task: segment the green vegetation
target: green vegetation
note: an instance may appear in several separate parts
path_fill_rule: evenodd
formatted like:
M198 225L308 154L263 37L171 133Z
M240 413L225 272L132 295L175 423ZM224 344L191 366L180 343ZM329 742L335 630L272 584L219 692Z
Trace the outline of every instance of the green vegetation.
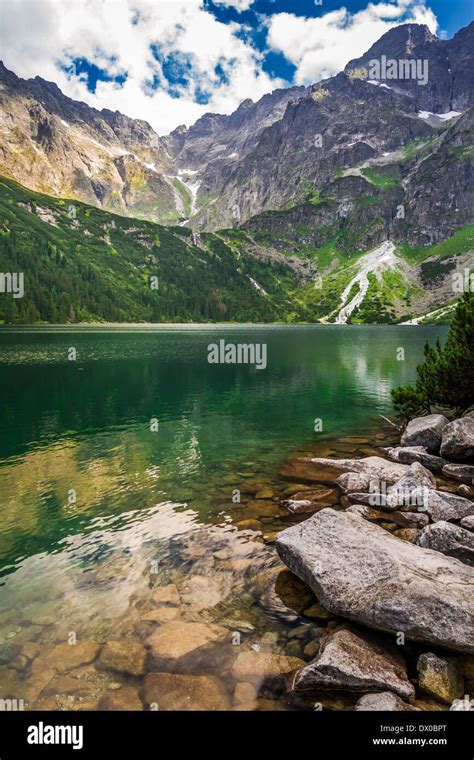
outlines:
M457 255L469 252L474 248L474 225L470 225L459 230L449 238L439 244L428 246L411 247L407 244L400 245L398 252L408 260L417 263L431 257L443 258Z
M417 367L418 377L414 386L403 386L392 391L392 396L396 410L405 419L424 413L430 413L433 407L449 410L456 415L463 414L474 402L474 293L466 292L458 302L451 324L450 331L443 347L438 339L434 347L427 343L424 350L425 362Z
M181 198L183 206L185 216L188 220L191 214L192 200L191 194L182 182L181 182L177 177L173 179L172 183L175 188L178 192Z
M395 187L400 183L396 176L388 173L379 173L372 169L367 168L361 170L361 172L365 178L369 180L375 187L378 187L384 190L387 189L391 189Z
M297 320L305 318L288 299L289 293L297 287L296 277L290 268L279 262L264 262L246 252L245 235L239 247L227 245L218 235L204 234L200 236L200 245L192 245L192 232L183 228L164 227L145 221L118 216L75 201L63 201L29 191L13 181L3 178L0 182L0 272L24 272L25 297L15 299L11 293L0 294L0 323L16 323L102 321L201 322L238 321L287 321L295 311ZM250 277L257 281L268 295L263 294L253 286ZM151 278L156 278L157 289L153 289Z

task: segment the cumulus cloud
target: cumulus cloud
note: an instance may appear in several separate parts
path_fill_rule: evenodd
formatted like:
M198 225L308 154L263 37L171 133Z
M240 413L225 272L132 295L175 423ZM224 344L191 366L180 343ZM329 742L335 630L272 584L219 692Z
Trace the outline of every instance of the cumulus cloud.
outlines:
M281 53L298 68L295 77L297 84L308 84L333 75L342 70L351 59L359 57L387 31L398 24L408 22L424 24L434 33L438 26L436 17L431 9L427 8L422 0L398 0L394 3L371 3L364 9L352 14L345 8L330 12L316 18L307 18L287 13L274 14L269 21L268 34L268 44L272 49Z
M147 121L162 135L182 123L191 124L206 111L231 113L247 97L257 98L285 84L282 80L273 78L262 70L262 54L236 35L240 28L238 24L224 24L205 9L201 0L174 0L155 2L148 0L84 0L77 2L54 0L3 0L3 14L0 36L2 55L5 65L23 77L41 76L58 84L65 94L99 108L110 108ZM128 75L122 86L112 81L98 81L95 93L88 92L85 74L72 76L61 68L80 57L107 71L109 76ZM162 59L175 60L181 55L189 62L189 77L171 89L163 73ZM241 9L249 5L248 0L232 2ZM198 91L201 95L200 103L196 98Z
M55 83L69 96L98 108L109 108L149 122L162 135L182 124L191 125L206 111L230 113L246 98L256 99L287 83L263 71L264 53L255 49L244 24L220 22L202 0L18 0L2 0L0 43L1 55L6 66L22 77L40 76ZM268 47L282 54L297 67L296 83L308 83L333 74L342 69L348 60L361 54L389 28L406 20L427 24L434 31L437 19L421 0L398 0L394 2L370 3L365 9L353 14L342 8L315 18L298 17L290 13L279 13L266 17L259 16L259 23L268 25ZM88 90L86 73L65 70L75 59L85 59L107 73L108 77L122 77L121 81L98 81L94 93ZM218 4L242 11L253 5L253 0L213 0Z

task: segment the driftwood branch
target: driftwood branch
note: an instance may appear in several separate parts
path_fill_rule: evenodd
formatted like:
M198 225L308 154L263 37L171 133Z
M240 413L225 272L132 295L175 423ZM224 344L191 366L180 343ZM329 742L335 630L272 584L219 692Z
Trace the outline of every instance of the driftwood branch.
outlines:
M391 425L399 431L403 430L401 425L398 425L385 416L381 414L379 414L380 417Z

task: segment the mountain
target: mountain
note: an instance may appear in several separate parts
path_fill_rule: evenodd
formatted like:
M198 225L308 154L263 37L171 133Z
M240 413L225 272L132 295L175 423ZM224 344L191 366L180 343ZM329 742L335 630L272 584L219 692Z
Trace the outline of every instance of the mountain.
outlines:
M453 288L453 275L471 269L473 242L473 23L448 40L439 40L424 26L409 23L390 30L362 57L349 63L344 72L314 85L277 90L254 103L248 99L231 115L206 114L188 129L182 126L162 138L145 122L75 102L39 77L25 82L0 65L0 175L0 245L4 271L16 271L19 252L35 288L31 303L15 301L3 318L19 321L82 319L173 321L364 321L395 322L446 319L459 294ZM404 64L394 79L382 68L374 77L374 62ZM161 290L153 292L143 284L158 266ZM91 278L86 297L80 290L80 279L85 270ZM71 221L66 209L80 209ZM121 284L113 292L113 277Z

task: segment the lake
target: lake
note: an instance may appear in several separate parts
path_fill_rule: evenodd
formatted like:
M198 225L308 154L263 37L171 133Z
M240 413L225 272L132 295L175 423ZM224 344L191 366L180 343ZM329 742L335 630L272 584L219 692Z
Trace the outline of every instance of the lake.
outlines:
M0 677L18 697L38 706L48 706L48 697L31 674L31 661L70 638L102 644L112 638L145 640L158 627L177 621L214 623L254 646L287 652L282 642L302 621L284 609L273 592L274 583L260 586L279 567L271 534L289 524L279 503L285 486L278 477L279 467L293 452L323 446L349 435L370 438L381 426L380 414L391 414L390 388L413 380L426 342L447 335L444 326L318 326L123 328L113 327L5 328L0 331L0 384L3 408L0 418ZM90 687L85 696L59 692L54 709L82 702L86 706L126 682L136 686L144 674L123 673L113 678L84 659L77 667ZM265 343L267 366L208 363L208 346L221 340L236 344ZM218 677L226 699L232 700L229 668L216 657L205 665L192 654L179 663L183 673L203 673ZM177 587L180 604L158 603L157 588Z

